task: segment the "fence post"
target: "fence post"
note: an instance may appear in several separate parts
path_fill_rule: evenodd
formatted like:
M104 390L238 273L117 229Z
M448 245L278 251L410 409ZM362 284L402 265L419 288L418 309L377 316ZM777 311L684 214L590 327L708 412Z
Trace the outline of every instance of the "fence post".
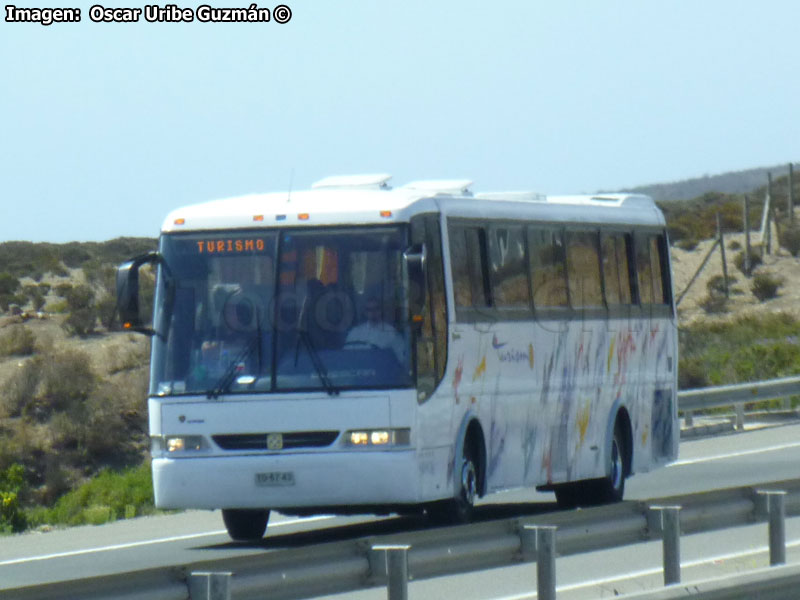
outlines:
M745 241L745 250L743 266L744 273L748 278L751 274L750 254L751 250L750 232L749 211L749 202L748 197L745 193L744 198L744 219Z
M757 493L766 499L768 515L768 527L770 562L770 566L774 566L786 563L785 519L785 502L786 492L779 490L758 490Z
M793 164L789 162L789 166L788 185L789 186L788 193L788 200L787 198L788 205L789 221L790 225L794 225L794 204L793 181Z
M725 295L727 299L729 296L729 282L724 239L719 212L716 213L717 230L717 234L720 246L722 266Z
M385 565L387 576L387 596L388 600L408 600L408 551L411 546L407 545L377 545L372 547L372 552L383 553L385 558Z
M189 600L231 600L230 584L232 572L192 572L189 577Z
M537 557L537 598L540 600L556 600L556 571L555 567L556 545L556 526L539 526L536 533Z
M679 516L680 506L650 506L651 510L660 513L660 523L662 535L663 564L664 584L666 586L680 582L680 520Z

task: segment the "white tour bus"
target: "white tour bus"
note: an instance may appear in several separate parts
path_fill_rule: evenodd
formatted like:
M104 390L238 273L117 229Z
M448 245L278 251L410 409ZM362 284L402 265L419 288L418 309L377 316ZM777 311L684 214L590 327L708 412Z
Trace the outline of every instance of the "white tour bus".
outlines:
M521 486L553 491L562 507L621 500L626 477L674 460L677 455L677 330L664 217L649 197L623 194L553 197L521 192L471 194L468 181L425 181L390 189L385 176L329 177L305 191L244 196L185 207L172 212L164 222L158 250L119 266L118 305L125 328L152 334L149 416L155 501L158 507L219 509L233 539L261 539L271 509L290 514L424 511L443 520L466 521L477 497ZM139 315L139 268L146 264L157 266L152 325Z

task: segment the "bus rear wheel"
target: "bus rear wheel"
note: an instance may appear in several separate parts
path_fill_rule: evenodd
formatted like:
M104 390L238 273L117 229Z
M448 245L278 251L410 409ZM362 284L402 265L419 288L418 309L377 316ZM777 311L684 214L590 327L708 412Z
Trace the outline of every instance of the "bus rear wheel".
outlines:
M257 541L262 539L266 530L270 512L269 510L257 509L223 509L222 512L223 521L230 537L236 541Z

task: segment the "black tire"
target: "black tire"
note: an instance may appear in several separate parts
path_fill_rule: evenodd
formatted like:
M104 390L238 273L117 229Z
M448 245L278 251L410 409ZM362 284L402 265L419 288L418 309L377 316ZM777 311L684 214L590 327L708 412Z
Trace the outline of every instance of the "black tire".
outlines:
M270 512L269 510L257 509L223 509L222 512L223 521L230 537L236 541L258 541L262 539L266 530Z
M626 477L629 470L629 458L627 454L624 435L621 425L617 423L613 434L609 456L608 475L595 483L594 498L596 502L602 504L622 501L624 494Z
M479 493L479 477L477 452L474 445L467 441L463 449L460 472L460 481L459 492L454 498L434 503L427 508L428 515L437 522L448 524L462 524L470 522L473 513L475 501Z
M559 509L566 510L576 508L580 503L580 495L579 484L563 484L554 488L554 491Z

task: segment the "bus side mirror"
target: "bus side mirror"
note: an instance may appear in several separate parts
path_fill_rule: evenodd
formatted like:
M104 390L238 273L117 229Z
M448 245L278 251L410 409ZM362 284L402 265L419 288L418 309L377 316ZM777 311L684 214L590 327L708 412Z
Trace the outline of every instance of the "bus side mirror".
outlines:
M421 322L422 315L424 311L426 296L426 260L427 256L424 244L416 244L411 246L405 251L403 255L406 265L409 287L409 304L410 316L413 323Z
M129 331L134 331L150 335L154 333L153 328L145 326L140 311L139 276L139 269L146 264L152 264L160 262L162 258L158 252L151 252L136 257L120 265L117 270L116 280L117 298L117 308L123 329Z

